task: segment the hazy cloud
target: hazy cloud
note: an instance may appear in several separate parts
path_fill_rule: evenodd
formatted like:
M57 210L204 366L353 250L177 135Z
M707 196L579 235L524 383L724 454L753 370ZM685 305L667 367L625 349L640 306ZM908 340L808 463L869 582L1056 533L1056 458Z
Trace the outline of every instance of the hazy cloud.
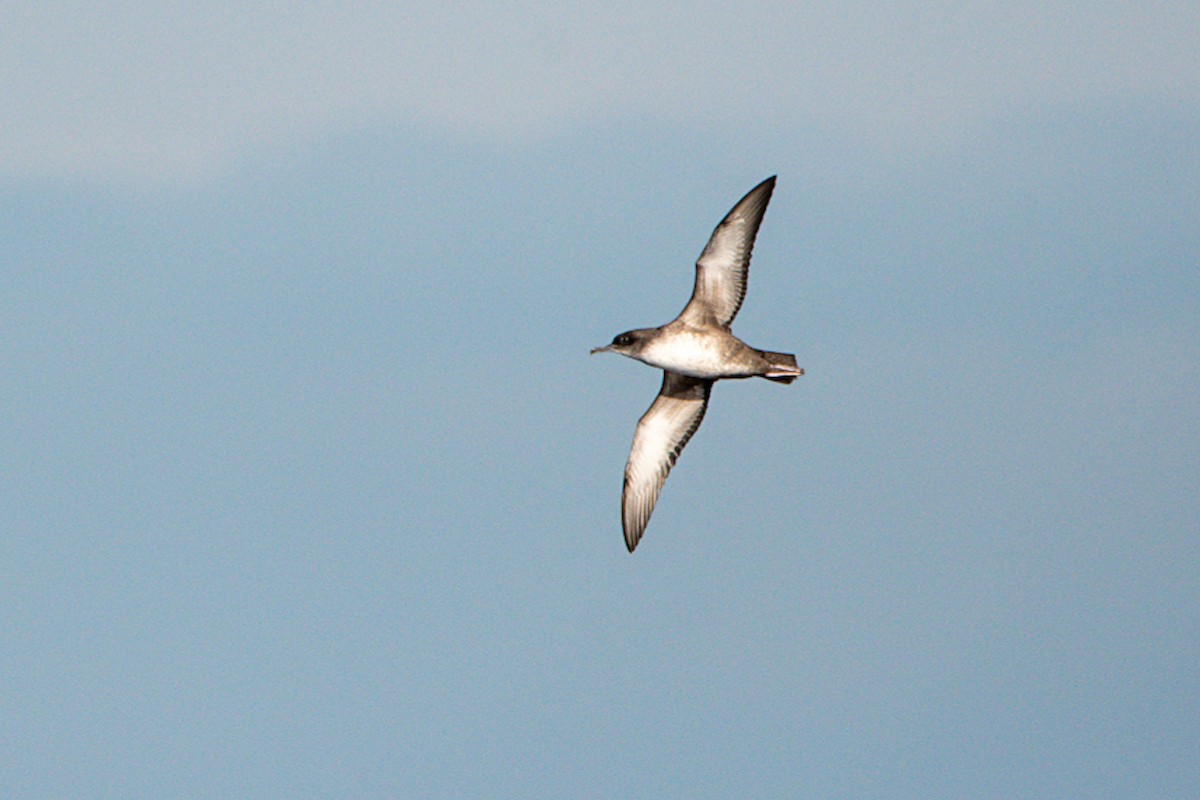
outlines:
M5 123L0 129L0 172L10 174L92 171L162 177L206 173L233 154L258 144L272 147L325 130L376 124L425 126L471 137L525 138L620 115L702 125L817 126L882 148L902 148L955 136L980 119L1018 107L1139 97L1200 103L1199 7L1189 3L1105 4L1082 13L1076 4L1023 3L982 9L941 2L887 10L870 3L824 3L798 8L767 4L557 6L553 4L357 4L352 10L316 5L248 7L241 4L9 4L0 33L0 85Z

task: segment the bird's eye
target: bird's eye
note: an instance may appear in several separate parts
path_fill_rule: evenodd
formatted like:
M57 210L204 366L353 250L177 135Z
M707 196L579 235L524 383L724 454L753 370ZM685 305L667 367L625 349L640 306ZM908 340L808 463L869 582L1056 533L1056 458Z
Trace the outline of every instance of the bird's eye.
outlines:
M626 346L632 343L632 337L627 334L622 334L617 336L614 340L614 344L621 346Z

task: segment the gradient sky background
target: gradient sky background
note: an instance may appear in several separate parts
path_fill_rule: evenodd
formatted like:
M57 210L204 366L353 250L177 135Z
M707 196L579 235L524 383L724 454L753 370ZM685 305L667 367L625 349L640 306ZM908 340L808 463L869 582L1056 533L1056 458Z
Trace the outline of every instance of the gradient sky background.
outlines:
M950 3L644 4L287 5L9 2L0 14L0 526L0 794L6 798L781 797L912 798L1180 798L1200 795L1200 53L1198 4L1036 2L989 8ZM788 388L759 380L718 385L705 424L679 461L637 555L626 554L618 521L621 474L635 423L658 389L659 373L625 359L586 355L621 330L669 321L687 300L694 261L715 223L746 190L778 172L736 332L758 347L794 351L809 374Z

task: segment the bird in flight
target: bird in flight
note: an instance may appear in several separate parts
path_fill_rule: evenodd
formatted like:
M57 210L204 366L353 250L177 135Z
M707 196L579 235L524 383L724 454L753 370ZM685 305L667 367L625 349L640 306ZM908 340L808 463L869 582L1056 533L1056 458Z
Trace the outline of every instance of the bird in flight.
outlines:
M660 393L638 423L624 474L622 521L626 547L632 553L642 537L666 479L677 458L702 421L715 380L760 377L787 384L804 374L794 355L751 348L731 333L730 326L744 300L752 248L776 180L772 175L747 193L718 224L696 263L694 288L691 298L677 318L661 327L636 329L616 335L610 344L592 349L590 353L615 352L664 370Z

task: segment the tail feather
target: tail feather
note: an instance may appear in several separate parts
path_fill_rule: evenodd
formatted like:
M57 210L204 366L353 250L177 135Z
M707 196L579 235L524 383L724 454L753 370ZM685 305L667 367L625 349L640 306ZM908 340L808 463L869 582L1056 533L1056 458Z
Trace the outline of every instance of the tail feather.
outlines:
M773 381L789 384L804 373L803 368L798 367L795 356L791 354L767 351L760 351L762 355L768 362L768 369L762 376Z

